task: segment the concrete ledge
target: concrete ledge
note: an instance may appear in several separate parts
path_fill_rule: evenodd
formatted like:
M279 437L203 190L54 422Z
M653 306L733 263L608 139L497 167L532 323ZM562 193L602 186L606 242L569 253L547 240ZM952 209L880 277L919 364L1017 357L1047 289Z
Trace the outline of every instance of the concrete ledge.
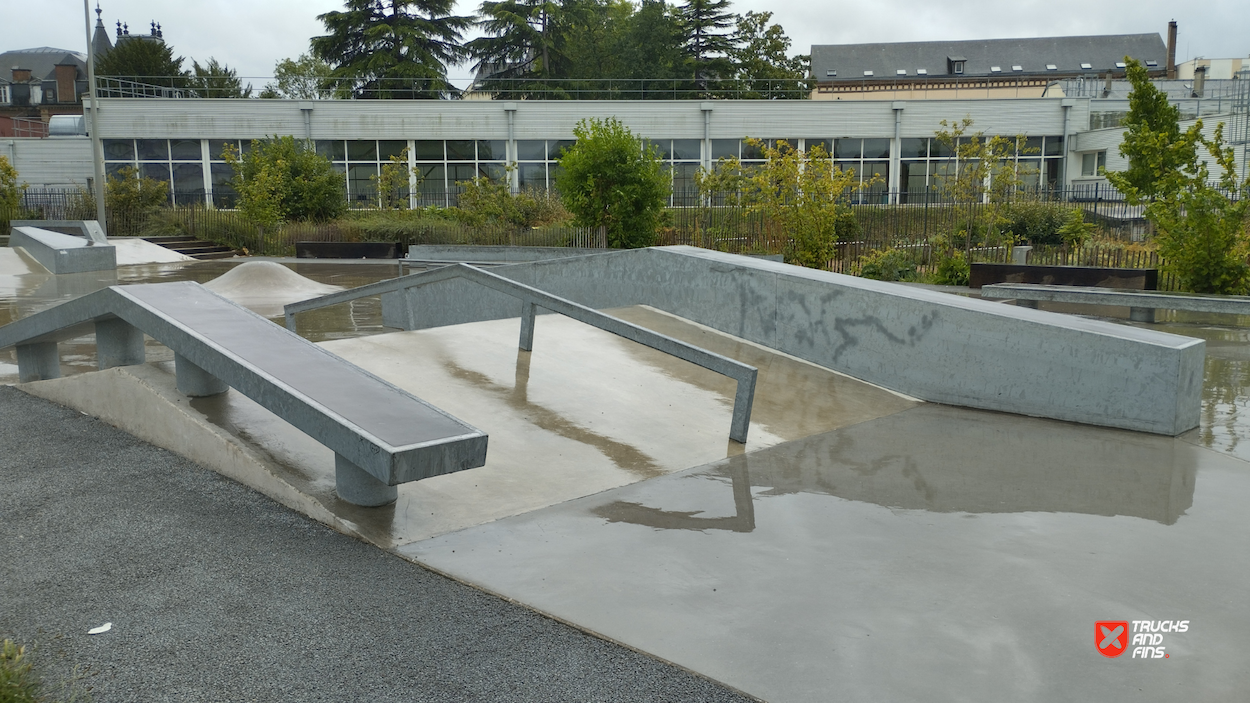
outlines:
M55 275L116 269L116 254L113 246L105 244L98 244L89 239L32 227L12 227L9 247L21 247L33 258Z
M93 241L98 245L109 243L102 228L97 220L14 220L9 222L11 227L32 227L48 231L58 232L63 234L76 235Z
M497 269L496 273L594 308L645 304L922 400L1170 435L1198 426L1205 351L1204 341L1132 327L1033 310L689 247L662 247L513 265ZM455 280L383 296L384 324L409 330L520 315L520 303L500 293Z
M616 250L595 248L551 247L500 246L471 245L414 245L409 247L406 260L420 262L443 263L461 263L484 262L503 263L530 262L596 254Z
M1164 293L1118 290L1099 287L1079 287L1025 284L994 284L982 288L982 298L1011 299L1063 303L1114 305L1135 308L1180 310L1196 312L1245 315L1250 314L1250 297L1240 296L1209 296L1174 293Z

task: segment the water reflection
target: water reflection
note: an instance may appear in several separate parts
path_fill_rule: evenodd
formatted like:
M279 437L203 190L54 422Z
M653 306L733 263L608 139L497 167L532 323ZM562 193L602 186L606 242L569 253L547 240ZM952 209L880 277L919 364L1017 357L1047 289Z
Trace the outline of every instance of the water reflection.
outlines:
M902 509L966 513L1059 512L1140 517L1171 526L1192 505L1196 472L1194 450L1189 444L1172 438L930 404L864 423L724 460L691 475L692 479L723 481L733 486L736 505L742 496L744 478L753 487L756 501L780 495L821 494ZM700 529L734 529L714 520L702 523L690 506L648 506L617 501L595 511L609 521L634 523L659 528Z

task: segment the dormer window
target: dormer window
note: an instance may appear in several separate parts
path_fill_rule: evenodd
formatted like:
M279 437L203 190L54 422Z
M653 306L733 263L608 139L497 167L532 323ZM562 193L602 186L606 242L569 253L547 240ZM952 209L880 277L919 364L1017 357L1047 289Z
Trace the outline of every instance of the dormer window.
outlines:
M1012 67L1012 71L1015 72L1022 72L1024 68L1020 65L1013 65Z
M965 71L966 58L961 56L948 56L948 70L951 74L962 75Z
M871 70L865 70L862 74L866 77L872 77L875 73Z
M1002 69L1001 68L1000 66L991 66L990 71L993 73L1000 73Z
M1053 71L1057 70L1057 65L1053 64L1047 64L1045 68L1049 71Z
M10 102L9 86L6 84L0 84L0 104L9 104Z
M927 69L921 68L916 70L916 74L919 75L927 75Z
M1116 65L1115 63L1116 68L1122 69L1126 68L1126 63L1122 62L1116 62Z
M1079 67L1083 70L1091 70L1093 66L1089 63L1081 63Z
M835 70L827 70L826 72L826 76L829 77L836 77L837 75L837 71Z

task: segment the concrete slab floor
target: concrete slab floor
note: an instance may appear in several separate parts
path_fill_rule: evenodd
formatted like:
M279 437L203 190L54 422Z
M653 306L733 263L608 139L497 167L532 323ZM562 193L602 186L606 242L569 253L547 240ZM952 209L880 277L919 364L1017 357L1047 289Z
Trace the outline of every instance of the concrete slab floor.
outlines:
M900 413L403 547L398 552L453 576L664 658L769 701L1142 700L1244 701L1250 682L1243 652L1250 621L1243 594L1250 575L1250 552L1245 549L1245 506L1250 500L1250 464L1182 440L927 404ZM1188 632L1162 635L1167 659L1104 658L1091 642L1096 620L1189 620Z
M487 432L491 438L485 467L400 485L398 503L380 508L359 508L336 498L333 452L238 393L187 400L176 391L170 362L24 385L30 392L103 418L163 447L193 453L198 461L246 482L291 506L388 548L572 499L914 407L918 402L648 308L627 308L612 313L759 367L751 432L746 447L727 439L736 383L712 372L559 315L539 317L533 353L517 352L519 319L490 321L414 332L393 333L323 343L329 350ZM300 496L273 484L274 476ZM240 465L239 452L255 460Z

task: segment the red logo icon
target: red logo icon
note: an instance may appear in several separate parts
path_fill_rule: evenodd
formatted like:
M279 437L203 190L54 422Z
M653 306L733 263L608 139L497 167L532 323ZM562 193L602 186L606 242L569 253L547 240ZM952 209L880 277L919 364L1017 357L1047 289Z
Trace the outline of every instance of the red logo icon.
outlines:
M1099 653L1110 658L1118 657L1126 651L1129 635L1129 623L1125 621L1100 621L1095 623L1095 643Z

